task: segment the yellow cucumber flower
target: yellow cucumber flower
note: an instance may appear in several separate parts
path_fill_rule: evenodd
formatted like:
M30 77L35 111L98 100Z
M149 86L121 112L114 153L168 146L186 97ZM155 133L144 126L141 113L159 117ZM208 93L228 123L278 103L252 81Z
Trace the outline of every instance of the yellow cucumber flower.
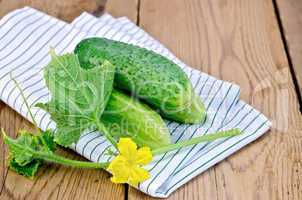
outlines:
M144 147L137 149L137 145L129 138L120 138L119 142L117 145L120 154L115 157L109 165L107 169L112 174L111 181L114 183L127 183L133 186L137 186L141 182L147 180L150 176L149 172L140 166L145 165L152 161L152 155L151 151L149 147Z

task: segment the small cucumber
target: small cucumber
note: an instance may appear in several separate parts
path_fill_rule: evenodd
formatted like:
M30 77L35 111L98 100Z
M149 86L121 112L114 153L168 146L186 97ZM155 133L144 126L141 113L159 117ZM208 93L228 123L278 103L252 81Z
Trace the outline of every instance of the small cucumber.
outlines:
M180 67L168 59L152 51L132 45L103 38L89 38L81 41L76 47L75 52L77 54L82 67L87 68L94 66L97 61L109 60L117 69L115 77L115 87L132 93L139 98L144 100L154 108L159 110L163 117L184 123L198 123L202 121L206 115L204 106L199 96L194 93L192 86L186 74L182 71Z
M167 145L171 143L170 136L169 132L164 122L159 114L153 110L148 106L129 96L124 94L121 91L115 90L112 93L104 112L102 116L101 121L105 126L111 135L117 138L124 137L130 137L136 142L138 146L147 146L152 149L156 149L163 146Z

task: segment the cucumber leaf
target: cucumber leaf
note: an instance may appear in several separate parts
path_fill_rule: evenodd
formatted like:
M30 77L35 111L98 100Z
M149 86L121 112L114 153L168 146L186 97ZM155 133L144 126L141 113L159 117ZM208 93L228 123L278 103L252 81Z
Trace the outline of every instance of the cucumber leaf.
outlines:
M4 142L9 145L10 151L10 156L14 158L15 162L19 164L20 166L24 166L32 161L32 154L26 151L24 151L23 146L29 147L33 149L37 149L38 147L38 141L36 137L34 137L27 132L25 131L20 131L20 136L15 140L11 140L7 137L5 135L4 140Z
M23 166L19 165L16 161L15 159L11 159L9 163L9 168L17 173L26 177L33 178L37 172L41 164L41 161L39 160L34 160L27 164Z
M4 141L9 147L10 152L9 157L10 158L9 162L9 166L12 170L17 172L19 174L23 175L27 177L34 177L34 176L38 170L39 166L42 164L42 160L36 157L35 152L39 152L52 153L55 151L56 146L53 140L53 137L50 131L48 131L35 135L23 130L19 132L19 137L16 139L11 139L3 132Z
M45 162L50 162L73 167L86 168L93 168L104 169L110 164L106 162L102 163L97 163L82 161L68 159L59 155L55 153L56 148L56 144L54 140L53 135L51 131L39 132L33 136L30 132L25 131L21 131L19 136L15 140L9 137L2 131L4 143L8 145L9 149L9 165L10 169L16 172L21 175L32 178L37 172L40 166Z
M95 67L90 69L83 69L80 65L77 56L74 54L66 54L58 57L53 51L51 53L52 57L51 61L44 70L44 78L51 95L51 100L47 103L44 104L40 103L35 105L49 112L52 119L57 123L57 129L54 135L55 142L66 147L77 141L84 130L93 126L95 126L95 121L99 121L111 94L113 87L115 68L112 64L107 61L99 62L95 62Z
M34 160L34 151L52 152L56 149L56 145L53 140L53 137L50 131L43 132L36 135L33 135L29 132L23 130L19 132L20 136L16 139L12 139L7 136L3 133L4 142L9 146L10 152L10 158L13 158L17 164L21 166L25 166L26 165Z

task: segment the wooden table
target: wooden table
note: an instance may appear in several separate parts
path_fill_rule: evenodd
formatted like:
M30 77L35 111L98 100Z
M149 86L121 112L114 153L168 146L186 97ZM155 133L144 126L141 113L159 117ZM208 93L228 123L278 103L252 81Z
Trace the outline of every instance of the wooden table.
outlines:
M302 2L298 0L109 0L106 10L114 16L127 16L173 51L180 58L188 64L219 78L237 83L241 86L241 98L260 110L271 119L273 126L271 131L252 144L208 170L172 194L169 199L246 199L279 199L302 200L302 118L299 109L301 105L302 69ZM7 150L1 139L0 148L0 199L105 199L132 199L152 199L135 190L124 185L115 185L110 182L107 173L96 170L87 170L73 169L55 165L49 165L43 168L36 179L29 180L7 170L6 158ZM0 125L13 137L19 128L31 128L31 125L8 107L2 103L0 107ZM71 158L82 159L72 152L61 152Z

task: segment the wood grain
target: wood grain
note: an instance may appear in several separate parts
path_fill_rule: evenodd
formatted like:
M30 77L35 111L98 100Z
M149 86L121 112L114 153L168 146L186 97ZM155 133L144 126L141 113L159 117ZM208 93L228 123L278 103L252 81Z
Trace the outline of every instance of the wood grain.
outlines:
M3 103L1 101L0 106L0 127L9 135L15 138L15 134L17 130L25 128L31 131L32 127L29 122L28 122L13 111ZM7 164L6 160L7 154L7 148L5 144L4 146L2 135L1 133L0 140L0 152L1 150L0 157L1 161L0 172L1 176L0 177L0 195L4 189L4 182L7 177ZM9 122L13 122L14 123L9 123Z
M169 47L179 57L188 64L222 79L233 81L241 86L241 98L247 101L270 117L274 126L271 132L234 155L204 173L190 182L173 194L169 199L295 199L302 199L302 165L301 158L302 143L301 139L302 123L290 74L273 7L271 0L232 0L228 1L222 0L185 0L164 1L160 0L141 0L139 17L141 26ZM5 162L6 150L0 137L0 162L0 173L1 199L124 199L124 186L115 186L108 181L108 174L93 170L80 170L51 165L44 167L35 181L30 181L7 170ZM31 128L30 124L23 119L16 113L0 102L0 124L11 136L21 127ZM107 10L115 16L127 16L135 22L137 18L138 0L108 0ZM129 189L129 199L153 199L133 189ZM63 154L73 158L80 159L75 154L68 151L62 151ZM4 0L0 2L0 16L5 13L3 4ZM51 7L51 11L64 18L56 7ZM5 0L17 4L23 1ZM46 2L43 7L48 8Z
M127 17L132 21L135 23L137 22L138 8L138 1L140 0L108 0L106 6L106 11L115 17Z
M48 165L42 168L37 176L34 180L30 180L18 175L11 171L7 170L7 165L6 160L7 154L7 150L0 135L0 199L37 199L41 200L46 199L94 199L125 199L125 187L122 185L115 185L110 182L108 173L97 170L87 170L75 169L54 165ZM78 4L79 9L72 8L80 1L59 1L64 4L57 7L56 0L51 1L55 4L51 5L44 1L17 1L5 0L0 2L0 16L13 9L24 6L24 4L35 7L39 7L43 3L43 11L48 12L54 16L58 16L65 20L71 20L75 16L79 15L83 6ZM33 127L31 124L3 103L0 101L0 127L4 129L8 135L15 137L16 132L21 128L32 129ZM114 6L119 1L113 0L109 2L108 12L114 12L115 15L126 15L130 18L136 16L136 1L125 1L127 6L121 6L118 8ZM61 150L62 155L75 159L83 160L84 159L67 150ZM94 11L87 8L84 9L88 11ZM73 13L68 13L70 8ZM87 0L85 4L89 4ZM122 4L121 0L118 4Z
M273 124L272 130L263 137L196 178L172 194L169 199L252 199L302 199L302 173L301 169L302 161L302 122L291 77L272 2L268 0L233 0L229 1L221 0L210 1L186 0L163 1L159 0L142 0L140 11L140 26L171 49L178 56L188 64L222 79L234 82L241 86L241 98L248 102L268 116ZM129 199L153 199L133 189L129 189Z
M302 39L301 35L302 31L302 1L298 0L276 0L282 24L284 33L285 33L285 37L288 47L290 56L293 66L294 71L297 78L298 86L299 84L300 93L302 93Z
M110 182L108 173L98 170L83 170L54 165L49 164L39 171L38 175L34 180L30 180L19 175L7 169L7 165L5 157L7 156L7 151L6 146L3 146L3 141L1 137L1 144L0 148L1 154L1 190L0 199L108 199L112 198L117 199L124 199L125 192L123 185L115 185ZM0 126L3 127L8 134L15 137L16 131L21 128L32 129L32 125L7 106L1 108L0 119L1 123ZM58 152L65 156L73 159L84 160L83 158L68 150L62 150Z
M7 13L18 8L21 8L25 6L30 6L37 9L47 13L50 15L54 16L69 22L73 20L74 18L78 16L84 11L92 13L99 12L103 10L106 0L63 0L65 1L59 0L0 0L0 17L4 16Z

